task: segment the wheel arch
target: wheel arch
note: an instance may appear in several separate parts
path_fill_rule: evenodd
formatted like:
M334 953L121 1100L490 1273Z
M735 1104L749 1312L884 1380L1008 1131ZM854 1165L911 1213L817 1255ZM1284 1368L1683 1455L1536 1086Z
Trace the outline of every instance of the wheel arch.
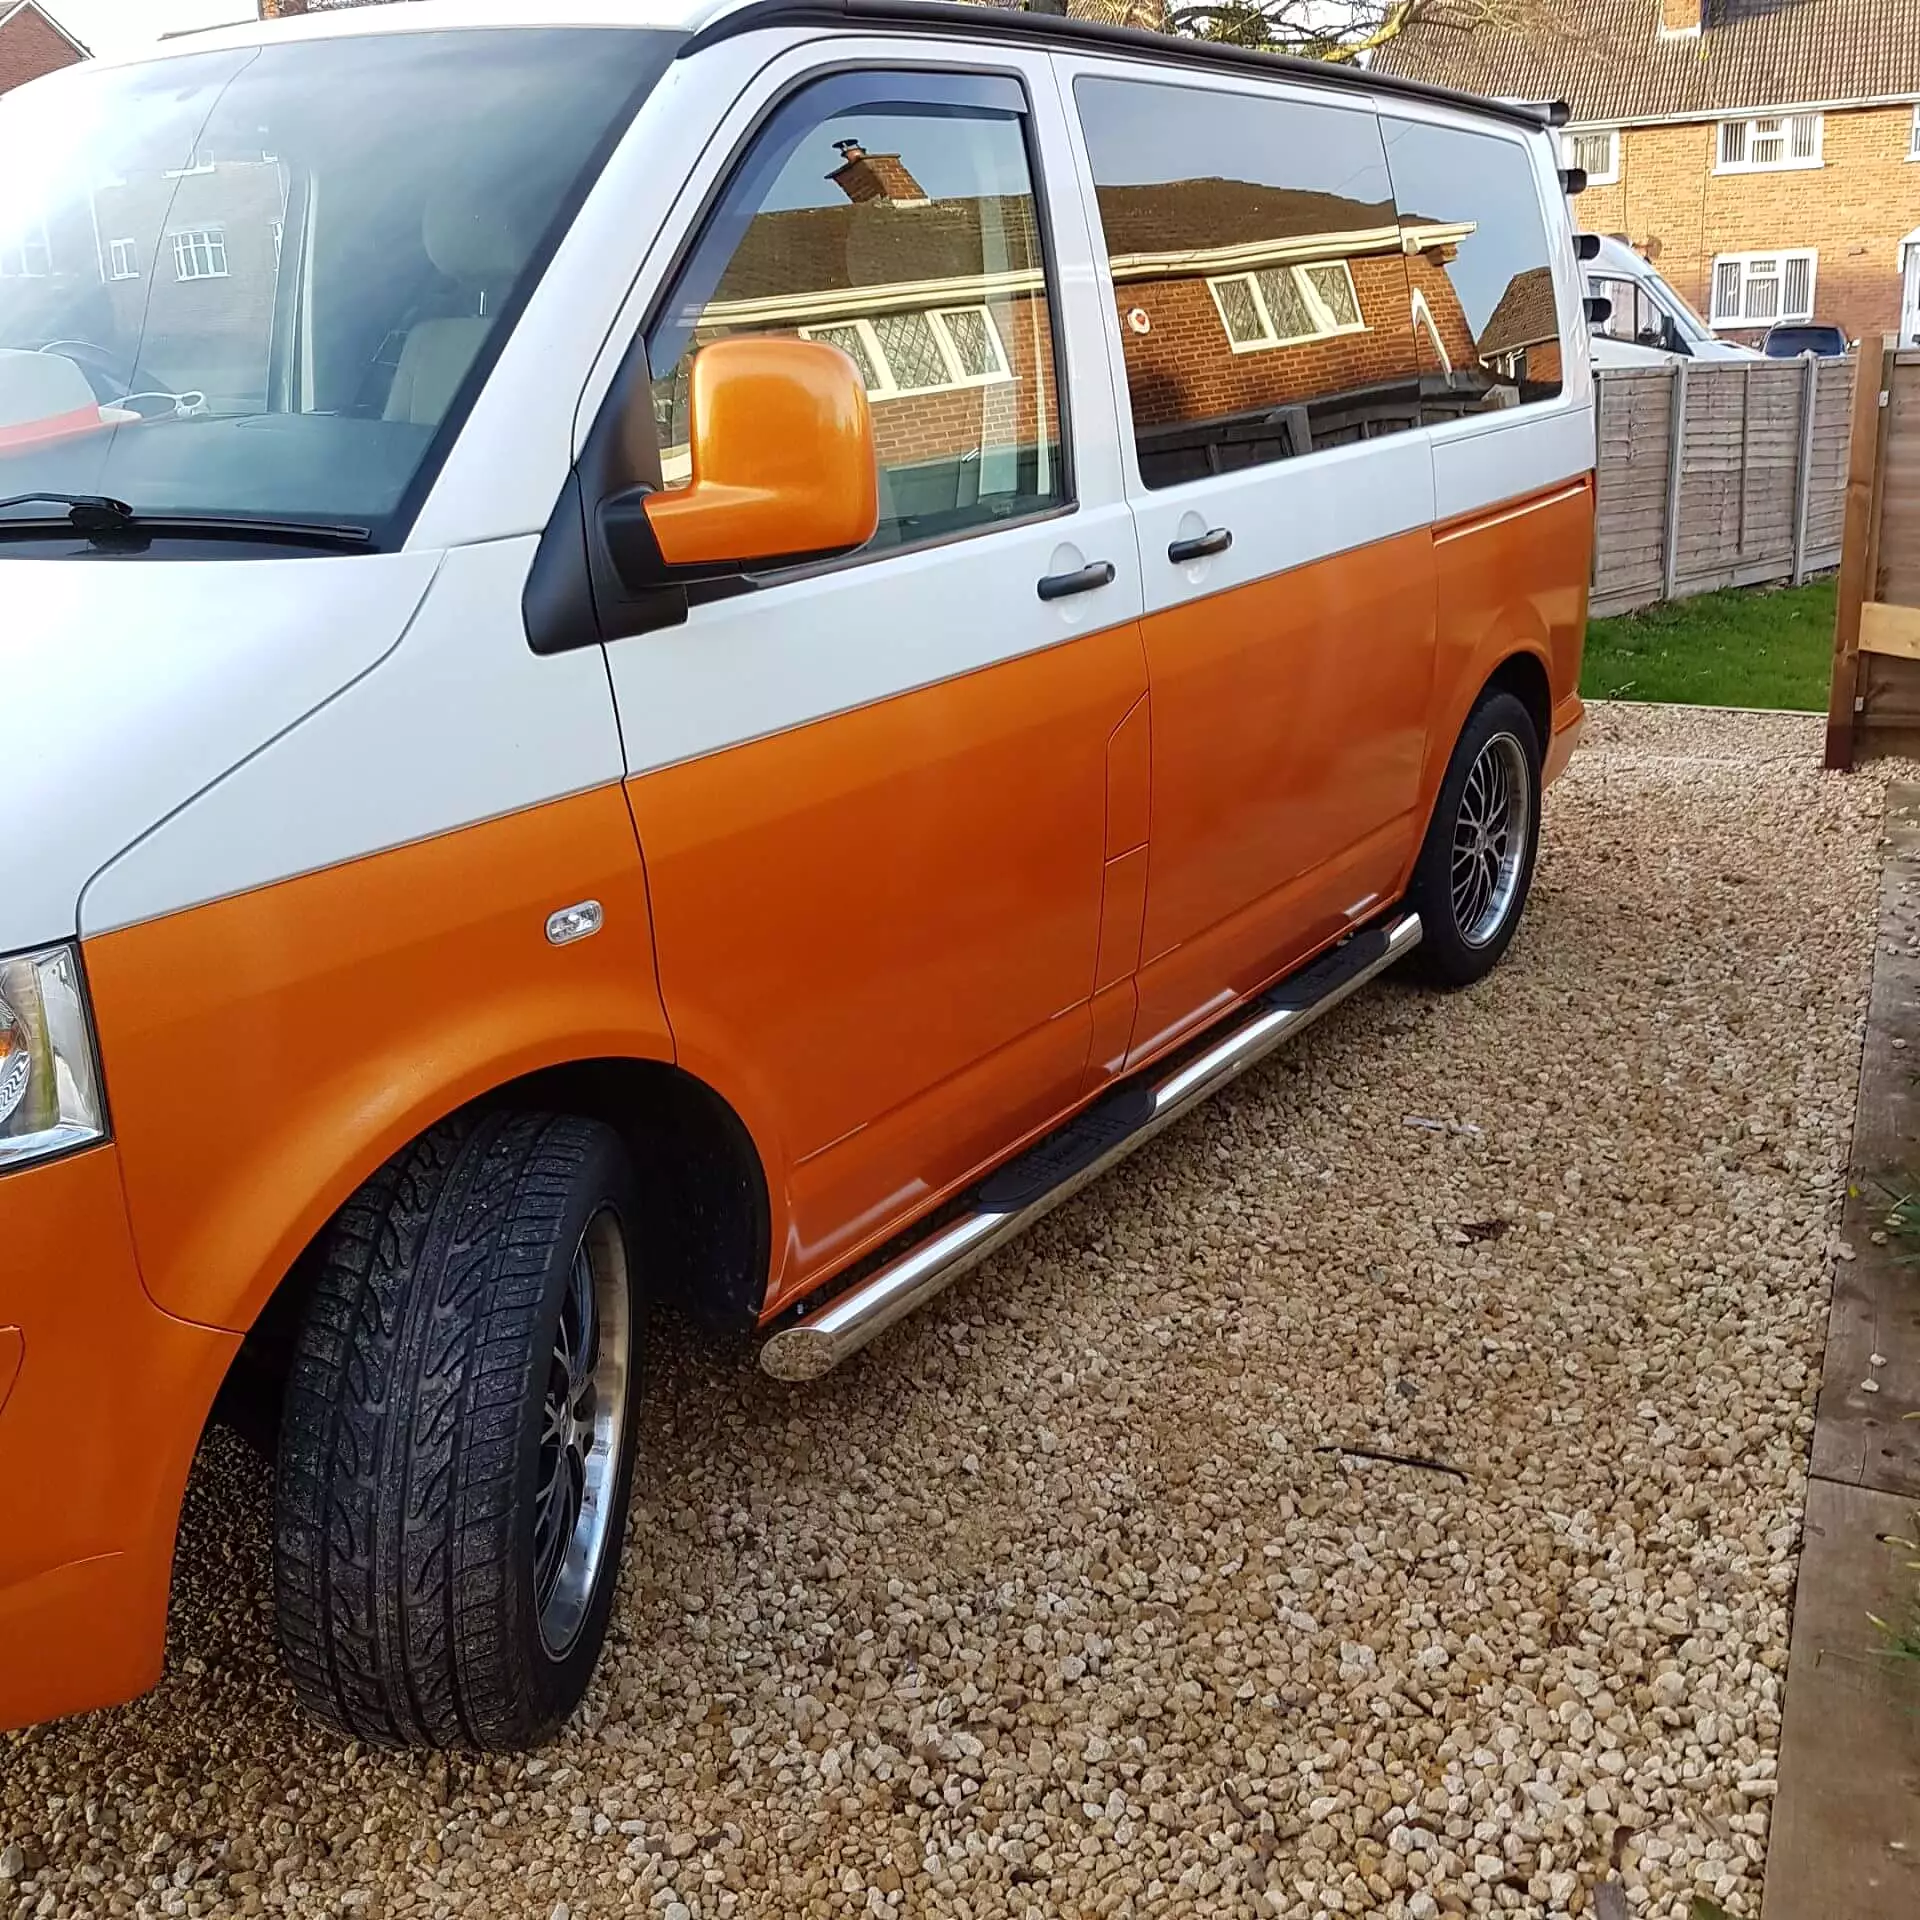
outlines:
M1550 681L1545 661L1540 655L1528 650L1519 650L1508 655L1488 676L1463 713L1460 724L1464 726L1466 718L1489 692L1508 691L1521 701L1534 725L1537 742L1543 761L1552 737L1552 698Z
M1418 809L1419 830L1407 859L1407 879L1430 826L1447 770L1470 715L1490 691L1510 691L1520 699L1534 722L1543 758L1552 740L1552 698L1549 660L1544 641L1506 639L1489 642L1467 670L1447 677L1447 691L1437 702L1428 738Z
M458 1115L504 1108L554 1111L600 1120L621 1134L633 1156L647 1215L640 1249L657 1294L700 1327L722 1338L743 1335L754 1327L770 1270L771 1214L766 1171L752 1135L729 1101L705 1083L667 1060L611 1056L575 1060L524 1072L425 1120L399 1148ZM232 1361L212 1411L268 1445L295 1335L314 1283L319 1250L335 1215L334 1207L270 1285ZM391 1155L382 1154L360 1169L349 1194Z

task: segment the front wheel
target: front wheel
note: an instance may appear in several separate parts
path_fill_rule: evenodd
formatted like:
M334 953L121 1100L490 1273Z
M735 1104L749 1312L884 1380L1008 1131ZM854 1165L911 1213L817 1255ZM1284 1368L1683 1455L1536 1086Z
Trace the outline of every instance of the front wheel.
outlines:
M566 1116L503 1112L433 1130L396 1156L341 1210L325 1237L285 1396L276 1485L275 1580L279 1638L285 1663L303 1703L350 1734L385 1745L520 1747L538 1742L573 1711L591 1678L612 1604L629 1497L638 1400L642 1293L629 1249L636 1222L634 1178L620 1138L600 1123Z
M1522 702L1507 692L1485 694L1468 718L1447 768L1409 890L1408 903L1422 916L1423 936L1418 958L1421 970L1439 984L1457 988L1480 980L1495 966L1511 942L1532 883L1540 823L1541 749L1535 726Z

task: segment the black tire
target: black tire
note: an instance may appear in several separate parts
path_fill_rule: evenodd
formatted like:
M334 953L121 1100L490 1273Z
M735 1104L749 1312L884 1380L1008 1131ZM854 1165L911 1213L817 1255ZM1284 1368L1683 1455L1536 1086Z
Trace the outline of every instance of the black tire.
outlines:
M1452 989L1472 984L1490 972L1509 947L1529 896L1536 858L1541 809L1541 746L1535 724L1519 698L1501 690L1484 693L1465 723L1442 782L1408 894L1408 904L1422 916L1423 938L1414 958L1419 971L1435 983ZM1496 916L1472 914L1476 893L1470 890L1464 902L1456 896L1456 835L1470 832L1469 784L1488 755L1495 759L1526 809L1515 846L1518 862L1511 875L1511 889ZM1503 887L1489 886L1488 909ZM1485 875L1486 852L1476 857Z
M277 1465L274 1584L282 1659L305 1706L351 1735L382 1745L513 1749L539 1742L573 1711L591 1678L614 1595L630 1491L644 1319L634 1260L635 1185L626 1150L610 1128L579 1118L500 1112L433 1129L386 1164L337 1215L326 1234L286 1388ZM626 1281L587 1282L613 1331L579 1341L597 1357L624 1346L623 1394L601 1392L602 1421L620 1442L598 1471L609 1477L599 1551L583 1550L571 1635L551 1652L536 1591L534 1528L554 1404L569 1421L598 1388L582 1386L548 1399L564 1307L578 1316L577 1254L590 1245L602 1255L589 1275L614 1272L612 1221ZM627 1300L623 1340L616 1324L618 1298Z

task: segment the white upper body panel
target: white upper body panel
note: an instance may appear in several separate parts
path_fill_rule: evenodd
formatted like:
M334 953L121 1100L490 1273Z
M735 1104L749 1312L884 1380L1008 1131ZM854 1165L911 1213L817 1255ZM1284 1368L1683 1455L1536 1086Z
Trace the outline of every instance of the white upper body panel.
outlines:
M154 44L136 47L96 64L130 65L211 50L279 43L291 39L326 39L381 34L503 28L626 27L693 31L739 4L738 0L582 0L407 0L406 4L340 7L276 19L261 19L173 35Z
M0 953L73 935L80 891L101 868L382 660L404 633L439 564L432 554L225 561L108 560L84 561L10 558L0 549L0 708L9 734L1 771Z
M915 578L955 570L908 554L874 574L875 606L904 636L897 658L874 662L831 647L836 672L793 682L806 650L782 647L744 603L712 616L759 665L722 674L710 638L671 632L616 648L616 678L646 667L646 698L630 700L624 753L601 649L541 660L528 649L519 603L534 548L618 360L743 125L735 104L766 94L759 75L851 60L939 60L928 40L775 25L720 41L670 68L611 154L514 329L398 552L344 557L60 560L0 554L0 707L15 741L5 776L7 868L0 875L0 952L126 925L614 780L628 764L653 765L984 663L1015 647L1013 607L1030 613L1034 574L1085 557L1118 559L1113 618L1138 611L1141 583L1127 534L1107 287L1077 207L1056 207L1065 356L1078 406L1079 512L1002 546L1020 548L1003 620L985 574L944 611L914 600ZM1577 331L1562 403L1517 417L1435 429L1433 480L1418 458L1382 501L1400 518L1457 512L1591 466L1590 378ZM294 37L510 25L695 26L727 9L664 0L419 0L414 4L183 36L151 57ZM1055 200L1074 191L1067 111L1043 92L1047 56L1030 47L997 51L988 35L944 45L1031 81ZM792 616L833 632L835 577L784 592ZM1097 609L1070 601L1047 617L1061 637ZM1556 244L1566 232L1564 205L1542 185ZM1407 435L1387 456L1396 474L1425 435ZM1563 313L1579 291L1565 263L1555 273ZM1553 172L1545 138L1511 132L1537 147L1543 184Z
M601 653L592 648L540 660L527 647L519 605L535 542L530 538L392 558L433 575L430 589L379 669L346 683L299 725L262 733L260 748L96 874L79 905L80 932L89 936L495 817L621 778L620 742ZM303 564L310 635L317 639L352 612L340 598L320 594L312 562ZM359 559L326 567L356 574L378 563ZM377 616L398 634L393 606ZM232 567L237 577L270 568Z

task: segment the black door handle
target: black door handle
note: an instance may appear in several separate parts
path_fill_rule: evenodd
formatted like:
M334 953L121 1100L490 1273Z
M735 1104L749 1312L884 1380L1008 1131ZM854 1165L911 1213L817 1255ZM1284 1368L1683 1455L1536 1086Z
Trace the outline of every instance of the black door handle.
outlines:
M1196 537L1172 542L1166 552L1170 562L1179 564L1222 553L1230 549L1233 543L1233 534L1229 529L1217 526Z
M1038 597L1044 601L1051 601L1100 588L1112 583L1116 576L1116 570L1112 562L1096 561L1073 571L1045 576L1037 584Z

